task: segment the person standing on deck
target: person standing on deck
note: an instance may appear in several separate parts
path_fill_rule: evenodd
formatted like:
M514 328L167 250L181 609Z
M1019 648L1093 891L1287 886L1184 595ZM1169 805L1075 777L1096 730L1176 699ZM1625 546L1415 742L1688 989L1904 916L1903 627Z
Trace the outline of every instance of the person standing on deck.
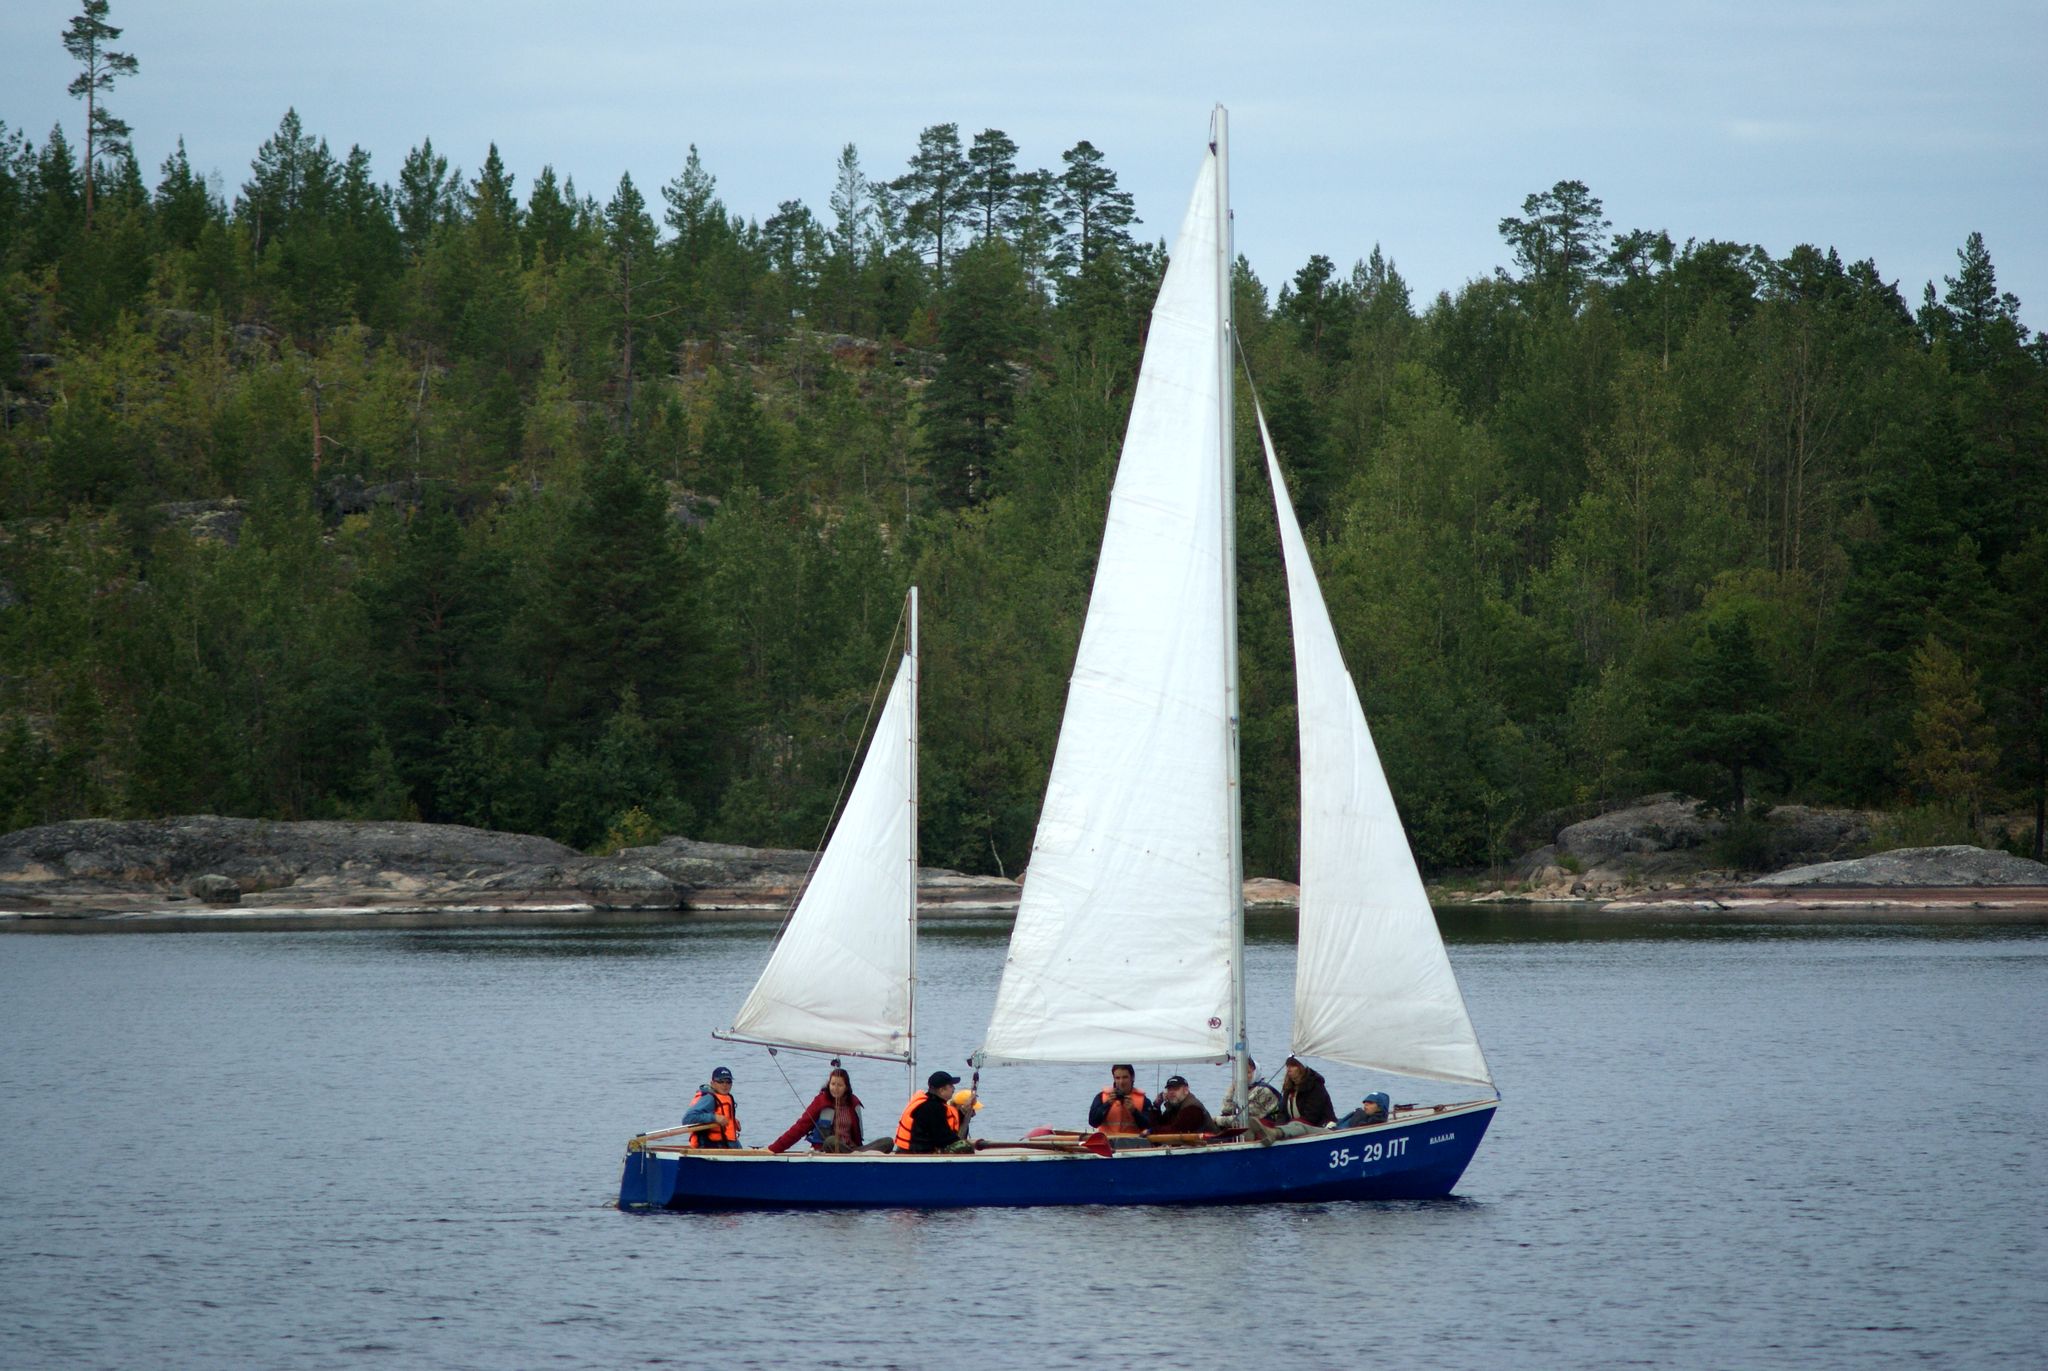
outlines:
M732 1092L733 1077L729 1068L721 1066L714 1069L709 1083L701 1086L681 1120L681 1127L691 1130L689 1145L695 1148L732 1148L738 1146L740 1127Z
M1148 1098L1134 1087L1135 1076L1134 1068L1126 1063L1112 1066L1112 1086L1100 1092L1091 1106L1088 1117L1089 1124L1107 1134L1120 1135L1135 1135L1144 1131L1152 1122Z

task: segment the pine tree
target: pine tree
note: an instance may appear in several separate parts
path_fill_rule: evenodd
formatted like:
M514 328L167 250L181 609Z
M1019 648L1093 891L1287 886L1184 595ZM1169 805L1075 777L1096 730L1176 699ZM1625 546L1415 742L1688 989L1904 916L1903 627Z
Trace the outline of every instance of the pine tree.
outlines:
M848 143L843 146L836 164L834 187L828 203L833 216L831 243L834 254L851 262L858 258L866 243L873 210L869 197L869 184L861 168L855 144Z
M565 197L551 165L545 165L536 179L530 192L523 223L526 256L532 260L562 261L575 231L576 216L572 192Z
M1503 217L1497 231L1513 248L1524 288L1575 309L1590 281L1606 278L1613 269L1600 250L1600 238L1611 225L1604 216L1602 203L1582 181L1567 180L1556 183L1549 191L1528 195L1522 205L1525 218Z
M637 692L640 709L670 758L678 758L690 741L694 700L706 687L696 679L698 634L685 597L686 579L662 489L635 468L617 444L586 469L547 555L542 600L531 620L530 660L537 666L544 690L544 717L553 737L579 747L596 739L628 686Z
M924 128L906 173L891 184L901 200L906 230L911 239L928 245L934 265L934 283L942 290L947 282L947 256L970 204L970 165L960 146L957 123L945 123Z
M1088 140L1081 140L1061 156L1067 170L1058 178L1057 211L1066 230L1060 261L1069 271L1086 268L1106 252L1131 248L1130 225L1136 222L1132 194L1118 189L1117 176L1105 163L1101 153Z
M989 478L1006 443L1007 431L1014 413L1017 381L1012 364L1025 343L1028 300L1015 253L998 238L975 244L958 258L955 280L941 299L940 346L944 356L924 397L924 434L935 495L943 505L956 508L978 502L988 494Z
M406 250L414 260L420 259L435 230L455 217L457 189L461 181L460 169L451 171L446 157L435 153L430 136L409 151L401 166L395 200L399 228Z
M221 218L221 210L204 181L194 175L189 163L184 143L180 137L173 154L165 159L160 171L160 180L154 196L155 224L159 241L170 246L189 249L196 245L205 227Z
M621 327L621 426L627 433L632 431L636 364L635 351L637 325L654 312L649 278L657 260L656 229L628 172L624 174L605 212L605 240L611 259L614 289Z
M315 139L304 131L296 110L289 107L275 134L261 145L251 165L252 178L244 184L236 210L237 219L252 223L252 241L257 253L285 234L302 218L317 218L326 212L336 169L325 139Z
M1666 705L1670 723L1664 746L1668 757L1714 767L1726 773L1727 787L1723 794L1737 820L1745 814L1756 771L1777 769L1789 731L1782 708L1783 688L1758 648L1747 615L1729 614L1709 619L1693 647L1687 669L1671 683Z
M1968 374L1988 370L1999 357L2013 354L2025 340L2025 331L2018 321L2019 300L2010 293L1997 291L1995 270L1981 232L1972 232L1957 253L1960 267L1957 276L1944 276L1946 289L1940 310L1945 332L1952 342L1957 369Z
M985 239L1010 235L1016 219L1015 199L1018 176L1016 164L1017 145L1003 131L991 128L975 135L967 154L969 169L967 189L978 224L979 236Z
M688 262L700 261L730 232L725 207L716 194L716 179L703 165L697 146L693 142L689 147L684 170L663 187L662 194L668 206L664 216L665 222L676 233L678 253Z
M129 125L112 115L98 99L101 94L110 90L117 79L136 73L139 65L133 55L108 49L105 45L119 38L123 30L106 22L109 0L84 0L80 13L72 18L62 37L66 52L82 66L68 87L68 94L87 100L84 182L86 231L93 229L96 164L101 156L112 157L128 150Z
M1939 805L1952 806L1963 812L1973 833L1980 823L1986 786L1998 754L1978 690L1978 677L1948 645L1931 633L1912 654L1911 675L1916 704L1912 719L1912 744L1900 747L1900 758L1908 779Z
M465 196L470 222L480 257L486 261L496 262L517 256L522 215L513 192L514 177L506 171L495 143L491 143L479 176L468 187Z

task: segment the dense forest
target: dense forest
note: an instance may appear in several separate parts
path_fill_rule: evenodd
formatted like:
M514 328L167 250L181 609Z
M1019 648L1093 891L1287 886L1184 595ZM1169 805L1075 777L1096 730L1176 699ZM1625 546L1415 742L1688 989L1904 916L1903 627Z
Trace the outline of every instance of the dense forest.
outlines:
M760 845L817 844L854 752L911 583L924 590L923 852L931 863L1012 874L1026 862L1150 306L1177 206L1137 208L1089 141L1030 171L1002 131L928 127L898 174L876 177L849 144L823 212L789 199L763 222L732 213L693 147L651 196L628 177L595 196L551 166L520 178L490 146L471 175L425 140L385 179L360 146L340 154L289 110L234 189L209 183L179 149L147 180L106 104L121 74L103 4L74 54L90 109L79 148L58 127L39 144L0 124L0 830L88 814L415 818L540 833L597 849L669 832ZM1500 863L1550 815L1660 788L1684 789L1752 825L1768 802L1883 807L1899 840L1982 840L2036 853L2048 749L2048 358L1972 233L1950 278L1910 303L1873 262L1612 227L1588 186L1562 181L1499 221L1514 267L1421 302L1377 246L1348 271L1318 254L1273 290L1239 260L1235 301L1243 345L1416 850L1431 870ZM1294 872L1292 679L1278 556L1243 385L1239 431L1247 869Z

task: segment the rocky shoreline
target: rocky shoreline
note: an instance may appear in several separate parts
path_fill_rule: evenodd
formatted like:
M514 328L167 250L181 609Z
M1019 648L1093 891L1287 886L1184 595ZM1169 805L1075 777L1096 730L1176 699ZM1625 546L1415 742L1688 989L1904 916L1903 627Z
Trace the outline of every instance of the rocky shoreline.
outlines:
M693 916L780 919L810 867L812 853L696 842L682 837L597 858L545 838L421 823L320 821L281 822L188 815L164 820L78 820L0 835L0 931L83 926L155 927L206 924L246 927L306 926L317 921L426 923L555 921L577 918L677 918ZM1016 882L929 868L920 871L920 904L926 918L981 917L1013 913L1020 892Z
M402 926L782 918L810 867L812 853L705 843L679 837L605 856L589 856L546 838L422 823L321 821L283 822L189 815L161 820L78 820L0 835L0 932L228 927L258 929L381 924ZM1936 915L2048 920L2048 865L1971 846L1906 849L1859 857L1845 855L1869 840L1865 818L1852 812L1781 808L1771 843L1784 868L1764 875L1711 868L1715 823L1683 796L1662 795L1567 826L1517 864L1518 878L1490 888L1431 887L1437 903L1566 907L1631 915ZM922 919L1013 918L1022 892L1019 881L929 868L919 871ZM1299 890L1285 881L1254 877L1244 883L1247 908L1288 911L1298 904Z

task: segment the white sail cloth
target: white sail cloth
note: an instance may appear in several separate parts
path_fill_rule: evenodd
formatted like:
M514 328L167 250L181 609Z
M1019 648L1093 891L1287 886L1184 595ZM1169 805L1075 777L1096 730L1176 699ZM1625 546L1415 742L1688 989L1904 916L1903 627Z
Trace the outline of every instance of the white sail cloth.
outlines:
M1491 1078L1455 979L1351 678L1345 666L1261 412L1258 421L1274 497L1288 584L1296 663L1301 773L1301 892L1292 1051L1405 1075L1490 1086Z
M1228 1052L1232 932L1241 899L1232 881L1225 690L1226 575L1222 558L1222 480L1219 351L1223 343L1217 265L1221 242L1214 151L1206 158L1155 305L1061 731L994 1012L979 1060L991 1062L1218 1061Z
M733 1023L730 1036L800 1049L908 1060L911 1047L911 981L914 947L914 812L911 802L912 660L902 661L846 808L765 969Z

